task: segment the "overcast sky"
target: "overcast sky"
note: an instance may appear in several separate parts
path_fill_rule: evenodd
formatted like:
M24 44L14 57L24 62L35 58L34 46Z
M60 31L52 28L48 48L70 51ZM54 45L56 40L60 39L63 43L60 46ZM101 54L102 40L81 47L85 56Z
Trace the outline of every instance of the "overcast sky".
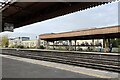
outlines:
M23 37L27 32L27 35L30 34L29 36L32 35L32 38L35 38L36 35L38 35L46 33L54 33L65 32L75 30L77 30L91 28L95 28L106 27L118 25L118 3L116 2L112 2L114 3L107 4L93 8L81 11L73 12L75 13L65 15L60 17L58 17L44 21L36 23L30 25L24 26L20 28L15 29L14 32L15 34L12 33L12 35L17 36L17 33L21 33Z

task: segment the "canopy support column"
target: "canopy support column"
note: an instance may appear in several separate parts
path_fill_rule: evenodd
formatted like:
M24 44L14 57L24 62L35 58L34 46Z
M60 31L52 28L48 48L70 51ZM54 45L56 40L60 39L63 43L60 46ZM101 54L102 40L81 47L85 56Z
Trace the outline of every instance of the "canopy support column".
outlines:
M107 49L109 46L110 40L105 38L103 40L103 46L105 50L105 52L109 51Z
M36 48L39 48L41 44L41 40L42 39L38 38Z
M72 42L73 41L69 40L69 51L71 51Z
M75 41L75 52L76 50L76 39Z
M50 48L49 47L49 41L46 41L46 49Z
M93 38L92 41L93 51L95 51L95 40Z
M54 40L53 43L53 50L55 50L54 44Z

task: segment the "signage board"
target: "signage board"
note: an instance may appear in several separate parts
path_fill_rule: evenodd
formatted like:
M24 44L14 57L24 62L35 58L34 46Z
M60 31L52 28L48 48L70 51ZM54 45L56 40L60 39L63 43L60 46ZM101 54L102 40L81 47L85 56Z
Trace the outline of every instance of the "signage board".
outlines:
M13 32L14 28L14 25L9 23L5 23L4 26L4 31L8 31Z

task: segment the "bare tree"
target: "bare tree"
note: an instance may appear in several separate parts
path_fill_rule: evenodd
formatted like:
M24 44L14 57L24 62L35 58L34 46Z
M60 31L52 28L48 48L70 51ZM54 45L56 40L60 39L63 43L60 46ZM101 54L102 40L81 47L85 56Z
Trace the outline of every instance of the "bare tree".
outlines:
M3 48L8 47L9 43L9 41L7 36L2 36L2 39L0 39L1 41L0 40L1 47L5 47Z
M0 35L0 49L2 46L2 37Z

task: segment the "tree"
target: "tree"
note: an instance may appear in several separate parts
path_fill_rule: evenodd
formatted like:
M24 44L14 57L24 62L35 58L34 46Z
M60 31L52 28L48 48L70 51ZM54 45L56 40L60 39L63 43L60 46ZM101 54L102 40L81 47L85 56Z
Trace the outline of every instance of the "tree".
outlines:
M0 49L2 46L2 37L0 35Z
M120 45L120 38L114 38L116 39L111 39L111 41L110 41L113 45L113 47L119 47Z
M1 42L1 46L4 47L8 47L9 43L8 37L6 36L2 36Z

